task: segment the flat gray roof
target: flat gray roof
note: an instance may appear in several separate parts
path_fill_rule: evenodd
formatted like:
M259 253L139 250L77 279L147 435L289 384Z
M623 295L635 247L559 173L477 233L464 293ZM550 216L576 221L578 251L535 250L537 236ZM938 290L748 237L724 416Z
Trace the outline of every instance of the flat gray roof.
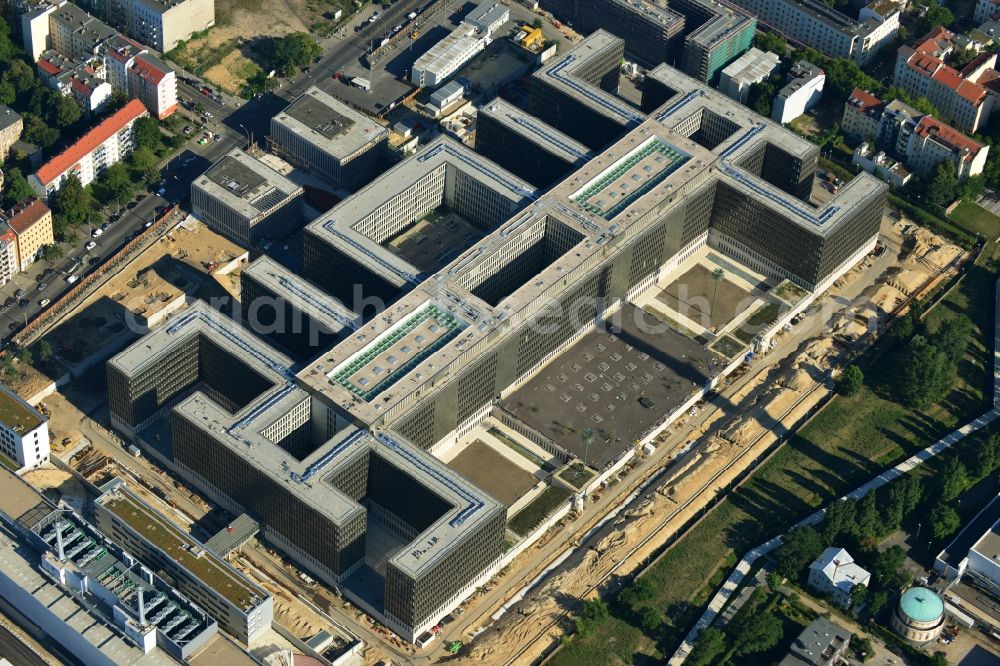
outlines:
M0 104L0 129L5 129L22 119L17 113L8 107Z
M282 125L323 151L339 159L344 160L371 143L385 138L388 134L387 128L314 86L308 89L281 112L272 118L272 122Z
M582 162L593 156L587 147L553 127L500 98L496 98L479 108L478 113L494 118L508 128L519 134L535 146L558 157L571 164Z
M714 17L707 21L701 26L686 36L685 41L690 41L706 47L710 47L731 36L733 32L745 26L756 19L739 14L721 5L711 2L698 2L707 11L715 13Z
M254 219L302 192L302 187L296 184L264 163L238 148L234 148L194 181L191 187L196 187L235 210L248 219Z
M305 279L291 271L266 255L263 255L243 269L243 273L255 280L324 327L331 333L337 333L346 328L352 329L361 324L361 317Z
M645 115L621 99L577 77L577 71L586 65L589 60L611 50L622 50L624 41L603 30L598 30L563 54L534 73L532 77L538 77L600 113L629 128L645 121Z

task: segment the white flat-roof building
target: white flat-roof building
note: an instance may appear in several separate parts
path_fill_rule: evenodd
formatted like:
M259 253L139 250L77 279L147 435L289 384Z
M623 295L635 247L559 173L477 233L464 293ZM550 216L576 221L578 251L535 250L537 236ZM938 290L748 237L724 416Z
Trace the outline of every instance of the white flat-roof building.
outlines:
M751 86L764 80L773 75L780 65L780 59L777 54L762 51L756 48L752 48L721 71L719 85L720 92L741 103L746 103Z
M500 27L509 21L510 17L510 12L507 6L498 2L484 2L471 11L465 18L464 22L470 24L479 30L490 35L497 31Z
M964 576L971 580L976 586L989 592L1000 600L1000 517L1000 496L997 496L985 507L958 533L954 539L935 559L934 570L953 581Z
M469 23L463 23L415 61L411 71L410 79L416 86L431 88L439 86L466 63L488 46L492 40L489 33Z
M15 463L16 469L21 471L37 467L49 460L50 446L47 419L12 390L0 383L0 454L9 460L3 460L4 464Z
M283 158L299 167L314 171L330 180L333 187L353 191L368 183L374 176L380 149L384 147L388 136L387 128L348 106L316 87L311 87L271 120L270 141L272 146Z
M772 111L772 119L783 124L791 121L815 106L820 101L826 77L824 72L821 68L806 61L797 61L789 73L790 80L778 93L774 99Z
M855 563L852 556L843 548L829 547L809 567L808 585L822 594L831 596L836 605L847 608L850 604L852 591L856 585L867 586L870 580L870 573Z

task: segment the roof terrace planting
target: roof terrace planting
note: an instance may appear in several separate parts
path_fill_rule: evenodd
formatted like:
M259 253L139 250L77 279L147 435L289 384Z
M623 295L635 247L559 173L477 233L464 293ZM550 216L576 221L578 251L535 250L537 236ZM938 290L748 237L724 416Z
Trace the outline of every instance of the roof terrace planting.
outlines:
M624 156L572 195L570 199L586 210L609 221L635 201L660 183L689 160L691 156L656 136L652 136L637 148Z
M458 335L465 328L466 323L447 311L428 301L410 315L385 332L330 373L330 379L364 400L369 401L391 386L399 379Z

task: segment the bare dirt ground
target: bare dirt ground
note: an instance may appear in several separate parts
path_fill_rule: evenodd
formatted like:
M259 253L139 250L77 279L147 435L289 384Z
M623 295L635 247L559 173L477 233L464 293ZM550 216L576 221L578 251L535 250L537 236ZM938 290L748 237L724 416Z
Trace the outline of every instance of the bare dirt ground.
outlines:
M283 36L295 32L310 32L310 24L319 16L309 6L308 0L276 0L269 2L258 0L220 0L216 5L217 25L209 30L206 35L193 39L168 54L170 58L187 69L202 76L211 83L232 94L237 94L249 79L261 71L259 64L251 59L255 43L263 39Z

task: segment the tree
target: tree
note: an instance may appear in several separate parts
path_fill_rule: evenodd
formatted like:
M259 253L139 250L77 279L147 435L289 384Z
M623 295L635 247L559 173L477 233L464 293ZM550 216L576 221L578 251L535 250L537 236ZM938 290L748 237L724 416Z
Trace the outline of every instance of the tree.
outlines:
M588 427L583 429L581 433L581 440L584 446L584 457L583 461L584 465L588 464L589 448L595 437L595 433L593 429Z
M837 391L843 395L848 396L852 396L858 393L863 385L864 377L860 368L853 364L846 367L837 380L836 387Z
M955 532L960 525L960 518L958 513L950 506L943 502L939 502L932 510L930 515L931 527L931 531L934 539L939 540L946 538Z
M885 499L880 504L883 510L883 519L887 530L891 531L899 528L906 514L905 509L906 500L905 491L900 483L891 483L885 495Z
M659 612L654 608L650 606L644 606L639 614L639 622L641 627L646 634L652 634L661 627L663 623L663 619Z
M41 249L41 258L48 262L56 261L64 256L64 250L57 244L54 243L45 245Z
M973 324L965 314L945 319L933 336L934 343L938 350L944 353L951 363L956 364L960 362L967 348L973 332Z
M61 217L69 224L75 226L85 223L89 218L90 209L92 204L92 197L89 191L83 187L76 175L71 175L52 198L52 208L54 215Z
M767 650L774 646L781 640L783 633L783 626L781 621L770 612L757 612L755 613L743 613L737 616L730 625L730 634L734 653L740 656L762 652Z
M883 524L882 519L876 504L876 492L870 492L863 497L858 506L856 532L859 539L874 539L880 537L883 531Z
M980 479L984 478L995 470L1000 462L1000 435L993 433L983 442L979 446L976 453L976 465L975 469L977 478Z
M158 162L158 158L150 147L142 146L135 149L129 159L132 168L141 174L144 180L148 182L158 177L159 173L157 166Z
M948 666L949 663L947 657L946 653L942 651L935 651L930 660L930 666Z
M922 479L913 474L909 474L896 482L901 488L905 499L903 507L904 515L909 515L913 513L920 504L923 497L924 487Z
M820 533L812 526L806 525L794 529L787 535L782 544L772 553L776 564L775 570L782 575L793 580L798 579L806 566L822 553L824 546Z
M765 116L770 116L772 103L774 98L782 84L782 78L778 74L762 81L752 84L749 90L747 100L747 105L754 109L758 113Z
M133 124L133 137L137 148L142 147L154 149L159 145L161 138L159 124L157 120L150 116L145 116L136 120Z
M975 202L984 192L986 184L986 180L984 174L978 174L968 178L960 184L959 190L960 198L964 201Z
M60 129L65 128L75 123L80 120L82 113L81 108L77 103L73 96L64 96L57 94L50 95L48 119L50 123Z
M581 614L576 621L576 631L579 636L586 636L595 628L609 617L609 610L607 604L600 598L584 600Z
M25 117L24 130L24 137L26 141L40 146L43 148L49 148L56 144L60 135L58 130L49 126L37 115L30 115Z
M884 591L877 591L872 594L868 602L868 611L871 616L877 616L885 609L888 604L888 593Z
M27 96L37 84L34 71L31 66L19 59L15 59L10 63L10 68L3 76L3 80L9 82L14 88L18 97Z
M945 207L957 198L958 192L958 181L954 165L950 160L942 160L936 165L931 179L927 186L926 193L926 200L933 206Z
M313 60L321 55L322 49L309 34L302 32L296 32L277 39L274 43L274 61L275 69L279 70L285 76L293 76L297 70L305 69Z
M119 203L124 203L130 199L134 191L134 184L127 168L123 163L118 162L108 167L102 175L100 180L102 184L108 191L111 195L113 199Z
M754 40L754 46L760 50L772 52L783 57L787 52L788 46L786 41L781 37L775 33L765 32L758 30L755 35Z
M28 198L35 196L35 192L22 173L16 166L5 172L6 185L6 189L4 193L3 201L4 207L9 207Z
M940 6L936 0L931 0L927 6L927 11L921 19L918 25L920 34L926 34L934 27L939 26L948 27L956 20L953 14L948 8Z
M9 106L14 104L16 99L16 91L13 85L8 80L0 80L0 103Z
M725 633L720 629L713 627L706 627L698 635L691 652L685 662L689 666L708 666L716 663L718 658L725 652L727 646Z
M850 596L850 607L857 609L864 605L867 598L868 589L865 585L857 584L851 589Z
M879 553L875 558L872 564L872 574L881 588L900 588L909 581L910 576L904 565L906 558L906 552L900 545L895 545L885 551Z
M930 343L922 336L915 336L898 357L896 390L898 397L902 403L910 407L921 409L942 399L950 387L956 373L956 366L948 361L947 356Z
M832 503L828 508L825 515L824 521L821 525L821 538L822 544L833 544L843 533L854 534L856 525L857 502L853 497Z
M623 589L619 595L619 601L624 605L630 608L634 608L646 601L650 600L654 597L656 592L655 588L648 578L637 578L633 584Z
M51 344L48 340L42 340L38 346L38 353L39 359L43 364L48 362L53 357L53 350Z
M949 457L944 464L940 477L938 497L941 501L948 502L956 498L970 486L970 480L965 465L956 457Z

